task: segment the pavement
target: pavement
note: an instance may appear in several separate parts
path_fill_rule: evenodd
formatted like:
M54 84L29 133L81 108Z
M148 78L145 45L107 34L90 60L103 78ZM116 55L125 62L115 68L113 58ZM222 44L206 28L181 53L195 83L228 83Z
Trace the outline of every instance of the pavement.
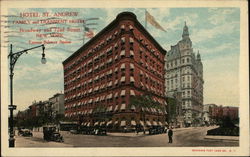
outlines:
M168 143L168 137L166 133L153 135L144 134L141 131L138 135L135 133L108 133L107 136L90 135L76 134L72 134L68 132L64 131L60 132L64 138L64 143L48 141L43 141L43 132L33 132L33 137L28 137L16 136L16 146L19 147L197 147L206 146L217 147L226 146L230 147L235 146L239 146L239 140L223 140L225 139L217 140L206 139L206 131L211 129L214 127L191 127L189 128L177 128L173 130L174 134L173 139L173 143Z

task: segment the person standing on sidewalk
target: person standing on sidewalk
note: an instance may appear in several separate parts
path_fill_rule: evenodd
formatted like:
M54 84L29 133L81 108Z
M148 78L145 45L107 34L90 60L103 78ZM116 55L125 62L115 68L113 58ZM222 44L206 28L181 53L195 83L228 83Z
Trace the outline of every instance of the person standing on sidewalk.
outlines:
M173 133L172 128L170 127L167 133L168 133L169 143L172 143L172 139Z

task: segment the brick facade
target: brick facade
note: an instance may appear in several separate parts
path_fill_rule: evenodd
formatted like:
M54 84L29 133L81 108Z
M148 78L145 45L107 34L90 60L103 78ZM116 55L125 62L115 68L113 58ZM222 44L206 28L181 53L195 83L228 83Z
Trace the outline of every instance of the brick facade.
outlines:
M116 19L112 22L93 38L72 55L63 62L64 70L65 106L65 116L74 119L78 119L83 125L92 126L99 124L111 125L114 127L132 126L138 124L151 126L152 125L164 125L166 112L152 108L140 108L130 105L131 98L138 95L150 95L155 102L162 106L166 105L164 97L164 57L166 52L143 27L137 20L135 15L131 13L125 12L118 15Z

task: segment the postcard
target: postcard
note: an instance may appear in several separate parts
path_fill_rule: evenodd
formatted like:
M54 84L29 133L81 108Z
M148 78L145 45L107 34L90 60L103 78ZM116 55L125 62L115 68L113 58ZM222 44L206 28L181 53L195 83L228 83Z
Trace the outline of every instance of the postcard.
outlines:
M222 1L169 1L157 0L133 1L129 0L119 1L97 1L80 0L74 1L62 0L31 1L17 0L8 1L2 0L1 5L1 156L8 156L249 156L249 121L248 38L247 1L226 0Z

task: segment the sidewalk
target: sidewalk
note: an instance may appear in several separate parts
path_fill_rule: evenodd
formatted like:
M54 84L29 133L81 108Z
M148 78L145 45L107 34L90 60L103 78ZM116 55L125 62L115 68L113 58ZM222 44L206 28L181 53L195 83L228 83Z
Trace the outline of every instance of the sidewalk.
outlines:
M217 136L207 135L203 138L205 139L214 140L220 140L235 141L239 141L239 136Z
M127 137L139 137L149 135L146 133L147 134L143 134L143 132L141 132L137 134L134 132L127 133L121 132L108 132L107 134L108 136L112 136Z

